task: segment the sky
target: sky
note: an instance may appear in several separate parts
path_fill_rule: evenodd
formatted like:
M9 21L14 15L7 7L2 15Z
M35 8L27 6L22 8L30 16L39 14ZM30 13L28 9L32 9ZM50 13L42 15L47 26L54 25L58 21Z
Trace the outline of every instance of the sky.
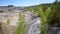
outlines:
M29 6L41 4L46 3L51 3L55 1L56 0L0 0L0 6L5 6L9 5L20 6Z

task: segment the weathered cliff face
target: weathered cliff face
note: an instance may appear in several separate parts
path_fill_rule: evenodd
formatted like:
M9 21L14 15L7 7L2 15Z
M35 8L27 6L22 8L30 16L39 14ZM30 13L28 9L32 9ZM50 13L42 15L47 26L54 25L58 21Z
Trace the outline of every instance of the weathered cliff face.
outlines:
M27 27L27 34L40 34L40 20L41 19L37 18L33 20L32 20Z
M0 13L0 23L2 23L1 26L2 29L1 30L2 33L0 34L16 34L16 29L18 25L17 23L19 18L17 17L19 17L19 13L11 13L7 12L9 13ZM40 19L38 18L32 19L32 15L31 12L27 11L28 12L23 12L21 13L25 15L25 20L27 25L27 29L26 34L39 34L40 33L39 29L40 31L39 27L40 27L39 23L40 25ZM9 19L9 24L7 24L7 20ZM32 32L32 30L33 30L33 31Z
M25 11L25 10L18 10L16 9L16 10L13 10L12 6L11 8L4 8L4 9L2 9L0 8L0 10L3 10L4 12L0 13L0 34L16 34L16 30L18 25L19 25L17 24L19 19L19 13L21 13L25 15L24 19L25 18L26 24L28 26L26 27L26 34L39 34L40 33L40 23L41 23L41 19L37 16L37 14L35 15L32 14L30 11ZM11 9L12 8L12 9Z

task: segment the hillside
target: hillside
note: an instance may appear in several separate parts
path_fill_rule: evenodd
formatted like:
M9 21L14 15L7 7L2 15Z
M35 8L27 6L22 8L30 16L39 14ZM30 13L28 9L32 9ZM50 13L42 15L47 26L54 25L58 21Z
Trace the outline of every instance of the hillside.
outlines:
M41 34L47 33L46 32L48 31L49 32L52 33L52 32L50 32L50 30L48 30L49 28L51 28L51 27L60 27L60 7L59 7L60 6L60 2L48 3L48 4L40 4L40 5L36 5L36 6L30 6L30 7L26 7L26 10L29 10L32 11L33 14L39 13L38 14L41 18L42 19L42 23L41 23ZM48 28L47 27L48 27ZM46 28L47 28L47 29ZM48 34L49 34L49 33Z
M10 5L6 6L0 6L0 34L60 34L60 2L56 2L52 3L49 3L36 5L35 6L23 7L18 7Z
M40 18L35 14L34 15L30 11L26 10L24 8L21 7L16 7L16 6L9 6L9 7L8 6L0 6L0 34L25 34L26 33L26 34L35 34L36 33L36 34L39 34L40 33L40 31L38 27L39 27L39 23L40 23ZM38 26L38 27L37 26ZM33 31L32 30L33 30ZM36 31L35 30L36 30ZM31 31L32 31L32 32ZM35 31L35 32L34 32Z

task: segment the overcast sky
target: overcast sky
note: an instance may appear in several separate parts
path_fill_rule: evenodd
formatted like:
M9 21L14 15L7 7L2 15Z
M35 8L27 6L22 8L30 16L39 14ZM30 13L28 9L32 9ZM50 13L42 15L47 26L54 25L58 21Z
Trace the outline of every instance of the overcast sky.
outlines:
M55 1L56 0L0 0L0 6L5 6L10 5L21 6L29 6L36 5L44 3L51 3Z

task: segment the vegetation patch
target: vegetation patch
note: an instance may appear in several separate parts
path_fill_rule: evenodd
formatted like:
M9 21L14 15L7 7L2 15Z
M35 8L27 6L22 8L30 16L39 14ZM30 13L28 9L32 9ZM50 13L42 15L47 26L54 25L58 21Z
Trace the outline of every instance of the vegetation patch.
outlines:
M24 14L20 13L19 12L19 16L18 25L16 30L16 34L25 34L26 32L26 24L25 20L24 16L25 18Z

